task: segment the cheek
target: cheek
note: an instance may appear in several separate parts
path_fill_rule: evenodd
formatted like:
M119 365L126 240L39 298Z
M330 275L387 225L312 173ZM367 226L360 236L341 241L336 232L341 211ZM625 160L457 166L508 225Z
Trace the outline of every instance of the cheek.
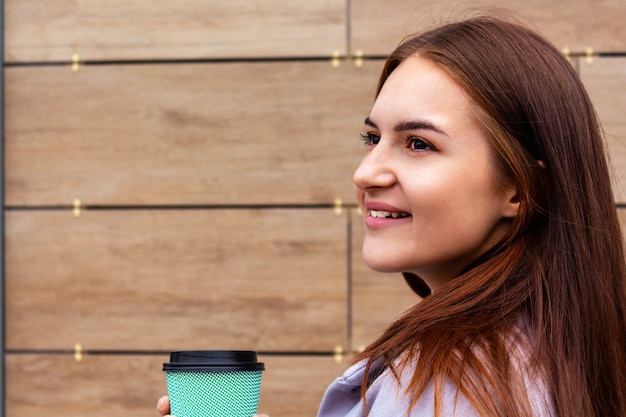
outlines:
M486 172L479 172L475 170L461 169L455 172L451 172L444 176L435 174L422 176L427 181L416 181L410 186L413 191L411 197L414 215L423 215L425 219L445 229L447 225L454 227L468 223L475 223L479 226L492 221L499 212L504 196L493 187L494 178Z

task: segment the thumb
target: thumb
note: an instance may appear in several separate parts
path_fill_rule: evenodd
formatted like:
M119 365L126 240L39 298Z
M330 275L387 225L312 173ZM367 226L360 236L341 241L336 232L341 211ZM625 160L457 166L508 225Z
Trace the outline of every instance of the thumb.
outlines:
M163 416L169 414L170 410L169 397L167 396L163 396L158 400L157 405L157 411Z

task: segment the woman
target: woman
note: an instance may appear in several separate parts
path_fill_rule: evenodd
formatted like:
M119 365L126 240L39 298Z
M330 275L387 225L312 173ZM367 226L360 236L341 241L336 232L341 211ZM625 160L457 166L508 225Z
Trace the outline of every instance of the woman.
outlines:
M365 220L364 259L374 271L403 272L411 287L426 298L392 325L356 359L354 365L326 391L318 416L626 416L626 276L621 234L614 205L601 129L590 101L575 71L553 46L533 32L519 25L486 16L446 25L407 39L389 56L380 79L376 101L366 121L363 136L367 152L354 177L356 195ZM158 405L162 414L169 412L165 397Z

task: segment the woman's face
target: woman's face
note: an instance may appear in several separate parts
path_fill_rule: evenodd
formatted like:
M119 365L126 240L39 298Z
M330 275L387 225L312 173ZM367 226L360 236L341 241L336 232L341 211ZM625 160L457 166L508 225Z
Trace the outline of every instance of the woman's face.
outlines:
M354 175L355 191L366 225L363 253L365 261L372 269L383 272L413 272L425 280L432 290L451 279L465 266L504 236L518 210L515 187L497 182L496 164L490 144L481 126L477 108L455 82L431 61L417 56L408 59L395 69L386 81L365 123L364 138L368 151Z

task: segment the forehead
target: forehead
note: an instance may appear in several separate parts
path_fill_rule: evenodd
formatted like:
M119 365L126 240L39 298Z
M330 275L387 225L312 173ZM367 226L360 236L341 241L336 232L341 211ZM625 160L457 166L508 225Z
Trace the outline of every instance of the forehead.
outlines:
M376 100L370 116L376 122L377 116L387 118L392 117L405 118L428 118L435 122L443 123L451 119L471 119L478 123L478 108L463 89L443 69L433 62L419 56L413 56L402 62L389 76L383 85Z

